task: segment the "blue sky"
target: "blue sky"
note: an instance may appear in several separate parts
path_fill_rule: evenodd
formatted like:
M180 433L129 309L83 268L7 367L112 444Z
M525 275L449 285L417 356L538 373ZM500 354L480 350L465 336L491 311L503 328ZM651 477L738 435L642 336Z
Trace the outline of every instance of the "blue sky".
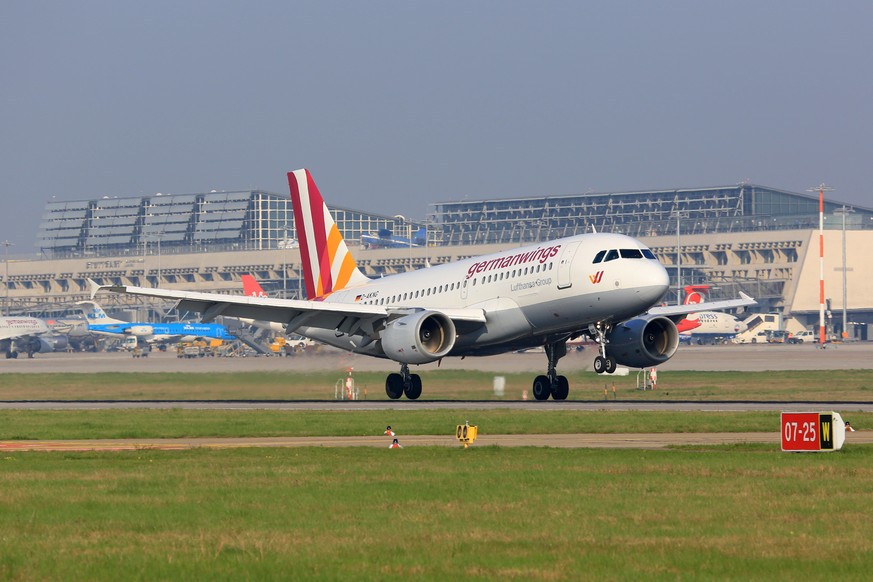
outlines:
M12 254L31 253L46 200L256 188L286 193L286 171L307 166L330 204L422 218L434 201L734 184L744 180L800 192L824 182L836 189L831 199L873 207L873 72L871 68L873 3L804 1L752 2L540 2L486 1L368 2L102 2L0 2L0 192L6 210L0 214L0 238L15 242Z

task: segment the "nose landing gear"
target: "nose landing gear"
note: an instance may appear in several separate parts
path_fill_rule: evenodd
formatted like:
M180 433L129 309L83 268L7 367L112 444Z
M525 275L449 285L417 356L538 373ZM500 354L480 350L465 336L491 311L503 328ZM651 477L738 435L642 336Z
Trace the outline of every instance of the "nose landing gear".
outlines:
M611 374L616 370L617 362L614 357L606 355L606 346L607 342L606 335L611 329L611 325L605 323L600 322L589 326L589 335L599 344L600 354L595 358L593 366L595 372L599 374L606 373Z

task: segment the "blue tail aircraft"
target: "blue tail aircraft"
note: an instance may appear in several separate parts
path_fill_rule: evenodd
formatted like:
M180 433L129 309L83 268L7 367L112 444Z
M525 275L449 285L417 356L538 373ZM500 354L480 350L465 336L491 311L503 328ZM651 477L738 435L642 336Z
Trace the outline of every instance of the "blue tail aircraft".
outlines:
M186 323L182 322L166 323L136 322L127 322L109 317L98 303L91 301L82 301L77 304L82 306L87 319L89 331L96 334L120 338L134 336L150 343L170 341L193 341L199 339L210 339L233 340L238 339L230 333L225 326L213 323Z

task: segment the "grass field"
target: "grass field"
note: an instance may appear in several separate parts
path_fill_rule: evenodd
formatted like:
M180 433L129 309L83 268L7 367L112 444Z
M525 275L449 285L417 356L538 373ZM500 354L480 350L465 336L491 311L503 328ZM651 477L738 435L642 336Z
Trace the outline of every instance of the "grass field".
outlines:
M126 373L60 374L3 374L0 386L0 400L179 399L333 399L340 373L324 372L307 374L274 372L216 373L154 373L146 374ZM678 371L659 374L658 390L643 391L636 389L636 376L604 378L589 372L577 372L568 376L571 385L570 400L604 400L604 389L609 399L613 398L612 385L616 384L615 397L627 400L665 399L670 400L812 400L869 401L873 396L873 370L829 370L823 371L719 372ZM435 370L420 373L425 387L421 400L448 399L493 399L493 373L452 370ZM356 383L368 399L387 400L384 388L385 376L384 372L361 372L355 374ZM531 373L506 373L506 400L519 400L526 389L530 395Z
M873 479L873 446L852 445L832 454L785 454L769 445L749 445L690 447L656 451L539 448L461 447L247 449L113 452L0 452L0 580L439 580L722 579L751 580L865 578L873 559L873 522L868 517ZM402 434L452 434L455 425L469 419L483 434L653 432L778 432L778 413L646 412L543 410L534 406L520 410L390 410L320 411L238 410L0 410L0 440L238 436L378 435L389 423ZM323 388L335 374L296 377L283 374L3 374L0 399L71 399L326 398ZM674 372L657 392L638 393L632 385L617 385L619 399L869 400L870 372L766 373L762 374ZM430 398L492 399L491 374L439 371L426 376ZM855 427L873 426L873 414L851 413ZM383 374L360 375L357 381L382 383ZM579 399L602 400L602 393L579 391Z
M779 453L763 446L745 446L659 451L471 448L343 449L250 449L171 452L4 454L0 474L0 578L7 580L313 579L334 580L391 580L502 579L531 580L628 579L866 579L873 556L873 524L868 515L873 468L873 449L861 446L822 456Z

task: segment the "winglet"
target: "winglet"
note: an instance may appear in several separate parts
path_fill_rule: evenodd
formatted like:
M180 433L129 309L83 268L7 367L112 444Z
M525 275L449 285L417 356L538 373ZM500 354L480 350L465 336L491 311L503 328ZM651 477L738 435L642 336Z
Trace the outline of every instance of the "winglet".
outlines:
M101 285L94 280L90 278L87 279L90 289L90 299L93 301L97 293L107 287Z

